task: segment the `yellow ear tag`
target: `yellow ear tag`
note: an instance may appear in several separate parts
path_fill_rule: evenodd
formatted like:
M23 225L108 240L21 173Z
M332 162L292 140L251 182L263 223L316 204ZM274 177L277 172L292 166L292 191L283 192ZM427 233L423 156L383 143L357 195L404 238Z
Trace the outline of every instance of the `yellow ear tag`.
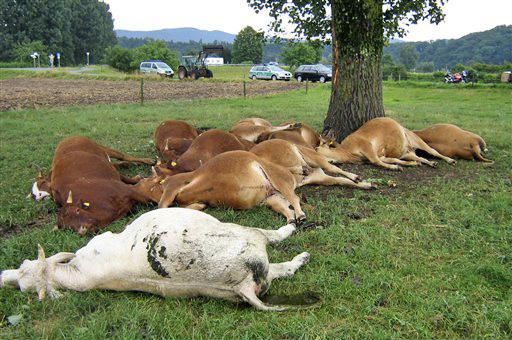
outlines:
M335 143L331 141L330 141L329 144L329 146L331 146Z
M173 167L177 165L177 163L173 161L172 163L171 161L171 166L173 166Z
M161 184L165 183L165 179L164 179L160 181L159 184Z
M84 202L83 205L87 207L91 206L90 205L90 203L88 202Z

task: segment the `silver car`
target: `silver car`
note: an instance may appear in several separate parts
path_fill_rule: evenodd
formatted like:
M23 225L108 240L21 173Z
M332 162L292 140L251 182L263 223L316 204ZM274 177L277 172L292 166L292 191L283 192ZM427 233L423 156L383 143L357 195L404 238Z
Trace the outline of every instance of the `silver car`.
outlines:
M283 80L289 81L293 75L289 72L284 70L277 66L273 65L259 65L251 68L249 74L249 78L254 80L255 79Z
M164 62L160 60L148 60L141 62L140 67L140 69L139 67L141 73L154 73L163 76L171 77L175 74L174 73L171 67L169 66Z

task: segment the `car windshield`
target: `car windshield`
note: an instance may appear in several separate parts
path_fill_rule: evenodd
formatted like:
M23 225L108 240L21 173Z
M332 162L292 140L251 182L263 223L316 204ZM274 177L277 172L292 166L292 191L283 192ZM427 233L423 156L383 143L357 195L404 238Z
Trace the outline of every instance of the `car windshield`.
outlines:
M165 69L171 68L165 63L161 62L156 62L158 63L154 63L156 64L158 68Z
M330 72L328 73L332 72L332 68L330 68L322 64L318 64L320 65L317 65L317 69L320 71L325 72Z
M271 65L267 67L269 68L269 69L273 71L280 72L286 72L286 71L277 66Z

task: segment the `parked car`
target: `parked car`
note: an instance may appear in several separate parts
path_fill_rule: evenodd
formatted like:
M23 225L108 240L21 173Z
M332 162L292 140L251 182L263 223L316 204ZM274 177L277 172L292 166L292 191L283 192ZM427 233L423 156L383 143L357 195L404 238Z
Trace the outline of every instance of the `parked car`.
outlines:
M302 65L298 67L294 74L294 78L301 82L305 80L316 81L323 83L332 79L332 69L322 64L315 65Z
M145 73L154 73L163 76L172 77L174 74L174 72L170 66L169 66L164 62L160 60L146 60L140 63L140 72Z
M263 79L280 80L284 80L289 81L293 75L289 72L284 70L277 66L273 65L258 65L252 67L249 73L249 78L254 80L255 79Z

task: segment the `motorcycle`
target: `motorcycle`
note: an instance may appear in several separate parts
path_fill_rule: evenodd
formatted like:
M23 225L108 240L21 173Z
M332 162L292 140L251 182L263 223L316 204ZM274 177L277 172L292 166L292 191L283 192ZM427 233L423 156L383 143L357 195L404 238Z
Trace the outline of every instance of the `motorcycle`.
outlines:
M460 73L456 73L454 74L450 72L448 72L445 76L445 83L467 83L471 81L474 81L470 75L468 71L464 70Z

